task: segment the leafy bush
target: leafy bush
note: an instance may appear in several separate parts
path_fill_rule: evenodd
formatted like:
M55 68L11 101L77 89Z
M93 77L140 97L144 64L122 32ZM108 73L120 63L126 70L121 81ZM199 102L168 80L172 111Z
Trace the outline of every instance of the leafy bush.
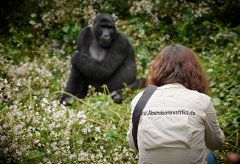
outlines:
M27 163L49 162L56 163L61 162L65 163L82 162L93 162L97 161L101 163L105 163L108 161L115 162L119 161L126 162L134 162L133 151L128 149L125 143L125 139L121 137L126 134L125 132L127 125L124 120L126 120L128 115L125 113L128 112L126 106L123 106L111 104L107 95L100 95L98 98L94 97L84 101L82 105L75 104L75 108L69 108L62 105L59 105L57 100L50 101L45 98L40 100L35 97L33 97L31 102L20 105L14 105L1 111L2 116L0 121L1 127L1 147L4 148L1 152L8 162L14 162L17 158L19 162ZM121 109L117 113L113 107ZM89 102L92 106L88 105ZM111 150L111 154L108 152Z

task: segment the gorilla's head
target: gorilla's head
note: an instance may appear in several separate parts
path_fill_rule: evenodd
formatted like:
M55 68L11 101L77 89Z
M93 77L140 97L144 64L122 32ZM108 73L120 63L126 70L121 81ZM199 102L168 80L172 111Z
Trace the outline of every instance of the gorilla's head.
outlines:
M92 29L93 35L97 41L99 45L105 48L106 48L110 47L111 43L114 39L116 34L116 29L114 20L112 16L108 14L100 14L98 15L97 15L94 21Z

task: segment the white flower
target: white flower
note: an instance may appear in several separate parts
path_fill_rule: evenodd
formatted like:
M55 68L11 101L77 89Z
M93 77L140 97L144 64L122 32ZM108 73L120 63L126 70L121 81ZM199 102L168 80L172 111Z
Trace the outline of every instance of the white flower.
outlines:
M88 132L87 128L83 128L82 131L84 134L87 134Z
M97 132L101 132L100 127L95 127L95 131Z
M17 81L16 86L20 87L22 85L18 82Z
M55 99L52 103L52 104L54 108L58 106L59 104L60 103L56 100Z
M101 102L99 101L98 102L97 100L96 105L98 108L101 104Z
M76 154L70 154L69 158L71 159L76 158Z
M91 130L90 126L88 126L84 128L83 127L82 131L85 135L86 134L90 132L91 132Z
M71 118L69 121L68 119L67 126L67 127L71 127L73 124L73 120Z
M87 120L83 119L78 123L81 125L85 123L86 121Z
M8 82L8 80L6 79L4 79L4 84L7 84Z
M77 113L77 117L80 118L82 118L82 115L84 115L84 112L80 111Z
M83 158L87 156L87 153L86 153L82 151L78 154L78 160L81 161L82 159Z
M19 150L16 150L16 152L17 156L21 156L22 154L23 153Z
M54 143L50 143L52 144L50 145L53 150L56 150L57 148L56 144L57 146L57 142L52 142Z
M38 137L42 136L41 135L38 131L34 133L36 134L35 135Z
M34 140L34 144L38 144L39 142L39 140Z
M52 112L51 109L51 107L49 105L45 110L46 113L49 114Z
M43 103L48 104L48 100L45 98L43 98L42 101Z
M54 127L55 129L55 122L52 122L49 126L49 127L51 131Z
M15 131L19 132L22 128L24 126L20 125L16 125L18 126L15 126Z

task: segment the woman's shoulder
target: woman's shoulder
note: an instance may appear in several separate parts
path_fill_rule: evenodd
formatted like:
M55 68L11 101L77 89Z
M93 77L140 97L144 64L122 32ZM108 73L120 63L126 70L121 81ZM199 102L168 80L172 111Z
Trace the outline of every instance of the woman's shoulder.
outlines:
M190 90L193 94L197 96L207 100L211 99L211 97L206 94L200 92L195 90Z
M132 103L137 102L140 98L142 95L144 91L139 92L132 100Z
M141 92L140 92L132 99L131 104L131 108L133 109L136 105L141 96L142 96L143 92L142 90Z
M203 93L201 93L195 90L189 90L189 93L188 93L191 100L195 102L203 107L204 107L204 109L208 107L208 106L211 101L211 97Z

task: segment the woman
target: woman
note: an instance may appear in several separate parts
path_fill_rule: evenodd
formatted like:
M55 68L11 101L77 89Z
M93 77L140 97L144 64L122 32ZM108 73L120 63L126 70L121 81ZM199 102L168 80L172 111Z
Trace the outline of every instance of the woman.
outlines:
M153 94L144 108L138 126L138 133L139 163L177 164L194 163L194 164L211 162L211 158L215 155L207 149L214 150L220 148L224 141L224 135L218 124L216 117L216 112L209 96L207 96L208 86L208 82L206 77L196 55L188 48L184 46L172 44L164 48L156 58L152 66L150 76L148 80L148 85L152 84L158 86L157 90ZM130 145L134 148L134 142L132 136L132 124L130 124L127 136L127 139ZM132 112L142 93L141 91L132 101L131 106Z

